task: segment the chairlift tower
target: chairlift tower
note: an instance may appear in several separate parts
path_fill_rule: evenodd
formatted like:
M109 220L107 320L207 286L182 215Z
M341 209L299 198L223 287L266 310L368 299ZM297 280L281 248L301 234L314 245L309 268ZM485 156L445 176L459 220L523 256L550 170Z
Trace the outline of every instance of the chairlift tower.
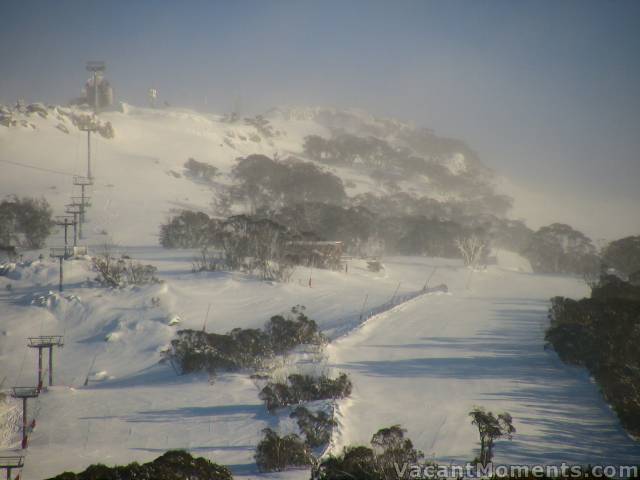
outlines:
M73 186L79 186L81 190L81 203L90 206L85 200L89 198L85 196L87 187L93 185L93 181L91 177L75 176L73 178ZM84 211L80 219L83 224L85 222Z
M0 469L4 469L6 472L6 480L12 480L12 471L15 469L22 469L24 465L24 456L18 455L11 456L0 456Z
M97 125L94 121L90 121L89 123L79 126L79 130L87 132L87 173L86 178L92 181L93 177L92 178L91 165L91 133L96 131L98 129Z
M97 114L99 109L98 94L98 86L97 79L99 73L103 73L106 69L106 64L102 61L88 61L86 65L86 70L92 73L93 78L94 98L94 113Z
M72 256L72 249L67 246L63 247L52 247L50 250L50 257L59 259L59 292L63 292L63 283L64 279L63 272L63 261L68 258Z
M65 212L68 214L73 215L74 221L73 220L74 233L74 237L73 246L75 247L77 246L78 232L78 226L82 227L79 224L79 218L81 206L74 203L70 204L65 204Z
M23 407L22 411L23 415L22 430L22 448L25 449L27 448L28 436L27 434L28 430L28 399L33 398L37 398L39 395L39 389L32 387L13 387L12 392L12 397L19 399L22 399Z
M55 221L55 225L64 227L64 233L65 247L69 246L68 245L68 229L71 225L75 228L76 224L74 216L65 215L61 216L56 216Z
M46 336L28 337L28 348L38 348L38 390L41 390L43 382L43 349L48 349L49 357L49 370L48 374L49 386L53 386L53 347L61 348L64 345L63 340L63 336L58 335Z
M85 221L85 217L86 209L91 205L89 202L91 197L82 196L80 197L75 196L71 197L72 201L72 205L77 205L79 208L79 238L82 239L84 238L83 233L83 225Z

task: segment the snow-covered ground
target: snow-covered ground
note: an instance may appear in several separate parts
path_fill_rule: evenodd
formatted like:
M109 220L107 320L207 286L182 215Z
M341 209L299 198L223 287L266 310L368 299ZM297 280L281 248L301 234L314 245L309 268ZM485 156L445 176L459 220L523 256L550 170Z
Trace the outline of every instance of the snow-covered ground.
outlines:
M339 426L334 437L334 448L367 441L378 428L399 423L406 427L416 446L438 461L461 461L473 458L478 440L466 414L475 404L512 413L518 431L512 442L499 442L495 460L502 462L633 462L640 454L640 446L626 435L584 370L563 365L554 352L545 350L543 338L549 297L556 294L582 296L587 289L580 279L516 272L497 266L473 274L455 261L412 258L388 258L384 275L370 273L355 261L349 273L314 271L311 289L306 282L274 285L229 275L194 275L189 272L188 252L131 249L159 266L164 285L120 291L83 287L80 280L87 272L83 260L78 260L65 297L51 296L47 306L30 306L28 301L55 284L55 264L47 262L43 270L12 281L14 289L10 297L2 284L2 369L11 384L35 384L35 353L24 348L26 335L65 333L65 347L55 356L57 385L39 398L37 427L32 434L24 477L43 478L65 470L77 470L100 460L109 464L149 460L169 448L183 448L231 466L238 476L257 476L252 457L262 429L277 426L277 417L270 416L257 397L258 388L245 374L222 375L211 384L205 375L176 376L168 365L158 365L160 352L180 326L168 326L169 319L177 314L185 327L201 328L208 305L212 305L207 330L221 332L237 326L261 326L271 314L286 311L293 303L302 303L325 330L342 323L357 322L365 292L369 293L369 308L388 301L400 281L400 293L418 290L437 266L430 284L445 282L451 287L448 294L425 294L376 316L332 342L327 351L331 368L351 374L355 388L351 398L339 402ZM151 307L151 297L160 297L160 307ZM89 386L82 385L90 372ZM34 286L39 277L42 287Z
M548 299L555 295L583 297L588 289L580 278L534 275L526 261L512 252L498 252L498 265L473 273L454 260L415 258L385 258L385 271L372 274L362 260L351 260L348 272L297 269L290 283L276 285L235 273L190 273L194 250L165 250L157 246L157 229L175 207L209 210L213 189L184 177L182 166L189 156L210 163L227 174L237 156L261 152L269 154L299 151L304 134L326 134L322 126L303 116L290 123L285 115L274 121L274 127L287 133L275 139L250 140L253 126L223 124L218 117L177 110L159 111L131 108L102 115L113 123L117 135L114 140L95 139L94 185L87 243L96 252L107 239L119 243L118 251L158 267L163 284L118 290L95 287L89 258L65 261L65 292L56 294L58 265L47 257L37 261L37 252L0 281L0 381L6 377L3 388L36 383L36 353L25 346L27 336L64 334L65 347L55 351L55 386L42 394L33 407L38 422L31 436L23 478L41 479L98 462L110 464L151 460L169 448L181 448L231 466L237 476L259 477L252 457L264 427L291 428L267 413L258 398L258 386L244 374L220 375L213 383L204 375L177 376L168 364L160 364L161 354L180 328L203 328L208 309L207 331L224 332L236 327L261 327L272 315L286 312L297 303L307 306L307 312L334 341L326 349L329 367L351 374L354 385L353 396L338 403L339 424L333 439L334 452L349 443L366 443L377 429L398 423L407 428L417 447L439 462L471 460L476 454L477 436L466 413L475 405L512 413L517 432L512 442L500 441L496 449L497 462L595 462L632 463L640 457L640 444L626 436L585 370L563 365L554 352L543 349ZM0 194L45 195L58 215L69 198L71 175L84 173L85 137L74 128L68 135L55 128L55 122L35 116L31 120L38 128L0 128L0 159L15 163L0 163ZM447 283L450 293L420 295L357 326L362 313L421 289L429 277L431 285ZM357 191L371 187L365 177L354 177ZM17 448L16 432L0 449ZM307 477L307 472L299 471L271 477ZM59 233L49 244L60 244Z

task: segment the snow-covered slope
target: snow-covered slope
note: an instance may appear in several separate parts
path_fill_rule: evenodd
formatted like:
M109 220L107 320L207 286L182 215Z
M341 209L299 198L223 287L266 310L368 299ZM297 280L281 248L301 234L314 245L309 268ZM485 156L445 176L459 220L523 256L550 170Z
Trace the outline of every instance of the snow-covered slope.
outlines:
M94 251L108 239L120 244L119 251L158 267L162 284L116 290L102 288L87 280L94 277L88 257L65 262L65 292L56 294L58 265L47 257L38 261L36 252L28 252L26 261L0 280L0 382L6 376L4 387L36 384L36 354L25 346L28 335L64 334L65 348L55 352L55 386L42 394L34 406L38 421L30 440L24 478L40 479L98 462L110 464L150 460L169 448L182 448L231 466L237 476L258 477L252 456L265 426L288 431L292 426L267 413L258 398L258 387L246 374L221 375L212 383L203 375L177 376L168 364L160 364L161 355L179 328L202 328L209 308L206 330L221 333L236 327L260 327L271 317L301 303L329 336L340 336L327 348L327 368L350 373L354 382L353 396L339 404L340 424L333 438L333 449L352 442L366 442L377 428L399 423L407 427L417 447L439 461L472 459L477 440L466 413L476 404L512 412L518 432L512 443L501 442L496 451L499 461L582 462L599 460L630 462L640 456L639 446L626 436L585 372L562 364L553 352L544 350L543 335L549 296L584 296L587 286L578 278L533 275L525 260L508 252L498 252L498 265L473 274L456 261L418 258L387 258L382 273L369 272L364 261L350 260L348 272L297 269L290 283L272 284L234 273L191 273L192 250L164 250L157 246L157 229L173 209L194 208L210 212L215 188L185 178L182 166L190 156L215 166L223 173L218 181L224 184L236 157L254 153L299 155L305 135L329 136L336 129L380 136L406 146L412 141L412 128L400 122L378 120L360 113L319 109L277 110L267 116L278 135L265 137L251 125L225 122L218 116L178 110L152 110L125 106L122 111L100 114L116 131L113 140L94 135L94 185L87 242ZM0 193L47 197L58 215L70 196L72 174L85 174L86 136L75 128L64 110L49 109L49 114L14 114L27 124L0 128ZM359 325L361 314L422 288L429 277L431 284L448 283L449 294L421 295ZM378 189L365 175L342 169L340 175L355 182L351 193ZM454 155L443 163L453 173L481 167ZM16 431L10 431L0 449L17 448ZM292 475L303 479L309 474L300 470Z
M190 157L217 167L222 174L216 178L221 185L229 182L228 174L237 158L257 153L280 157L301 156L305 136L316 135L329 138L336 131L355 133L364 136L375 134L398 148L408 148L414 128L396 121L380 120L360 112L338 111L327 109L299 109L273 110L266 116L273 130L268 134L253 126L241 121L229 123L222 116L177 109L145 109L124 104L119 111L100 113L100 121L112 123L115 134L114 138L92 135L92 173L96 181L92 189L91 232L95 240L99 234L108 233L116 243L128 245L147 245L156 243L158 225L165 220L172 210L190 208L212 213L211 204L216 186L197 184L185 176L183 165ZM38 108L39 112L11 111L2 106L4 113L0 112L0 195L17 194L36 194L49 200L60 214L72 194L72 175L87 175L86 135L71 122L74 116L88 114L80 110L63 107ZM349 184L349 195L370 191L379 191L380 187L366 174L343 167L333 167L334 171ZM405 190L441 199L456 195L453 190L445 195L429 187L429 179L418 175L415 179L403 180L400 185ZM464 173L467 167L478 166L478 161L457 152L454 144L451 157L446 156L439 160L456 175Z

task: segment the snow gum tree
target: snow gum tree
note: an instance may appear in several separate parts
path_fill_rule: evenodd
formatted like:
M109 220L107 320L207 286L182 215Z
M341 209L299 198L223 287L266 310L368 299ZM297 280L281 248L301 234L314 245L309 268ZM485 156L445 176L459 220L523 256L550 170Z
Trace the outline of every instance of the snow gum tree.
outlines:
M480 439L480 454L477 460L484 468L490 463L493 457L494 440L504 437L511 439L516 430L513 426L513 420L510 414L506 412L495 415L491 412L486 411L480 407L476 407L468 414L472 419L472 424L478 427Z

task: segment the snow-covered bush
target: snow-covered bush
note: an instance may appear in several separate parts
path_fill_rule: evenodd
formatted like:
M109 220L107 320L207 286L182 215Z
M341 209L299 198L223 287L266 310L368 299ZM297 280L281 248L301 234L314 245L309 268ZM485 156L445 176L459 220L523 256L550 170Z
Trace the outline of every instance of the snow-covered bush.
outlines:
M622 424L631 434L640 436L640 357L637 352L640 341L640 286L635 286L614 276L605 276L592 288L591 297L577 300L560 297L553 298L550 313L551 324L546 333L546 340L550 342L562 360L568 363L585 366L591 373L599 385L606 400L613 406Z
M309 375L291 374L287 379L287 383L270 382L262 389L259 395L260 399L264 401L268 410L272 412L279 408L290 405L296 405L306 402L318 400L344 398L350 395L352 390L352 383L346 373L340 373L336 379L325 376L314 377Z
M331 454L323 459L318 465L313 468L311 479L316 480L352 479L369 480L382 480L402 478L396 468L402 469L403 465L415 465L425 456L422 452L415 449L411 440L405 437L406 430L397 425L378 430L373 436L370 443L372 447L360 446L344 446L342 453L338 455ZM410 473L408 467L404 474Z
M186 174L192 178L206 182L210 182L219 174L218 170L215 166L202 162L197 161L193 158L190 158L185 162L184 167L186 171Z
M108 251L105 252L92 258L93 268L98 274L96 278L97 282L104 286L111 287L123 287L129 285L143 285L157 283L161 281L156 277L157 269L155 266L147 264L146 265L128 258L116 257Z
M51 479L52 480L125 480L142 479L165 480L233 480L232 472L227 468L200 457L193 457L185 451L175 450L165 453L151 462L140 464L134 462L125 466L116 466L110 467L100 464L91 465L81 473L66 472Z
M33 249L42 248L53 227L52 216L52 210L48 202L43 198L39 199L26 197L22 198L14 196L0 202L0 245L23 245L28 248Z
M256 452L254 457L259 470L263 472L283 471L289 467L303 467L313 464L313 457L309 448L301 438L295 434L291 434L281 437L276 432L269 428L263 429L264 437L257 446Z
M330 414L322 410L313 413L303 406L299 406L290 414L290 418L296 419L299 429L305 436L307 445L312 448L316 448L328 444L331 438L332 428L338 424Z
M235 328L226 334L218 334L186 329L177 332L177 338L171 341L171 347L165 356L184 373L199 371L215 372L217 370L259 369L275 355L286 354L301 345L322 345L327 341L319 331L316 322L305 315L303 306L298 305L292 308L293 317L274 316L268 321L264 330Z
M265 327L265 332L269 336L274 354L283 354L293 350L296 346L305 344L310 345L323 345L327 340L319 330L316 322L308 317L305 313L306 308L301 305L296 305L291 309L291 313L296 317L284 317L280 315L273 316L267 323Z

